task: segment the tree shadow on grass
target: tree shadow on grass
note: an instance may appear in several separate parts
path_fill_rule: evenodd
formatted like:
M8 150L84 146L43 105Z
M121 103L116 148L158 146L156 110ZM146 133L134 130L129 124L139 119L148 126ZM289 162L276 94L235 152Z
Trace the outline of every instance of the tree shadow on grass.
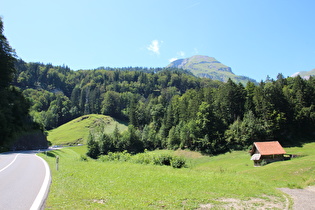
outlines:
M46 152L46 155L49 157L56 157L56 155L52 152Z
M310 135L310 134L308 135L297 135L293 137L287 139L283 138L284 139L279 139L279 141L283 147L303 147L304 145L305 144L315 142L315 135Z

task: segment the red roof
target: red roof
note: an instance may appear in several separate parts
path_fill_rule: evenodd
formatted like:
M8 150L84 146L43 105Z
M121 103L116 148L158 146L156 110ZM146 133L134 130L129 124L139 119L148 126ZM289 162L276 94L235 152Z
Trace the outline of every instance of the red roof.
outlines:
M259 154L264 155L274 155L283 154L287 153L285 151L278 141L272 141L270 142L254 142L254 146L251 152L251 155L255 153L255 146L257 150L258 150Z

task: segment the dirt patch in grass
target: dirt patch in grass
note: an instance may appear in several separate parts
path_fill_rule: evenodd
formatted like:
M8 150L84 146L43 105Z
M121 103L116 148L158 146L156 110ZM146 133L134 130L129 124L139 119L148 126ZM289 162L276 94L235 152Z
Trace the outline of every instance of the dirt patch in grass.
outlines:
M182 156L188 158L200 158L204 157L201 153L193 151L184 150L180 149L177 150L173 153L178 156Z
M222 198L214 200L213 203L205 204L201 204L199 210L208 209L240 209L254 209L258 210L271 209L288 209L287 202L283 203L278 197L274 197L265 195L261 198L252 198L248 200L243 200L232 198Z
M102 199L95 199L94 198L93 203L104 204L106 203L106 200Z

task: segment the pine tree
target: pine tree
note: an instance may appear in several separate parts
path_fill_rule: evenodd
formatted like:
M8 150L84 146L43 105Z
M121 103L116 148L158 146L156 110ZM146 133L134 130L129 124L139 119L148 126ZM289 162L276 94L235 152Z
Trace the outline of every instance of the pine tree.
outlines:
M3 23L0 17L0 151L2 146L6 147L6 149L15 148L20 148L24 146L29 143L23 143L23 134L31 130L39 130L39 124L34 123L32 119L30 118L29 113L30 104L28 100L25 99L20 90L12 85L13 80L15 72L15 64L17 61L16 56L14 50L10 46L6 38L3 34ZM36 146L43 147L47 142L39 140L38 145L34 144ZM32 140L35 142L38 140L34 139Z
M15 52L10 46L6 38L3 33L4 28L3 27L3 22L0 16L0 76L1 74L0 81L0 86L1 90L4 88L9 86L14 76L15 71L14 64L16 61L16 56Z

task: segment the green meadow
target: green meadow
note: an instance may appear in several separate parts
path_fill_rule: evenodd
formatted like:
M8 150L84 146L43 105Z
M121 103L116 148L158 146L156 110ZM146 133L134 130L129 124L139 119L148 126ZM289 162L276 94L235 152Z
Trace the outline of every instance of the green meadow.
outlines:
M261 208L282 209L292 207L292 200L278 189L283 187L300 188L315 184L315 143L309 143L302 147L284 148L288 153L302 155L300 157L287 161L273 163L262 167L254 167L249 155L246 151L236 151L212 157L200 155L200 153L182 150L172 151L165 150L149 152L157 154L166 153L186 157L188 168L175 169L169 166L146 165L120 161L106 162L90 159L85 160L86 146L72 147L51 151L46 154L40 154L50 165L52 176L52 182L49 195L46 204L46 209L179 209L203 209L212 208L216 209L229 208ZM59 170L56 169L56 156L59 156Z
M91 115L86 115L79 117L52 130L48 131L48 135L47 139L54 145L67 145L82 144L86 144L89 133L89 130L96 126L101 125L99 124L105 125L105 129L108 134L114 131L116 125L121 132L127 129L127 127L124 123L120 122L109 116L102 115L96 114L89 114Z

